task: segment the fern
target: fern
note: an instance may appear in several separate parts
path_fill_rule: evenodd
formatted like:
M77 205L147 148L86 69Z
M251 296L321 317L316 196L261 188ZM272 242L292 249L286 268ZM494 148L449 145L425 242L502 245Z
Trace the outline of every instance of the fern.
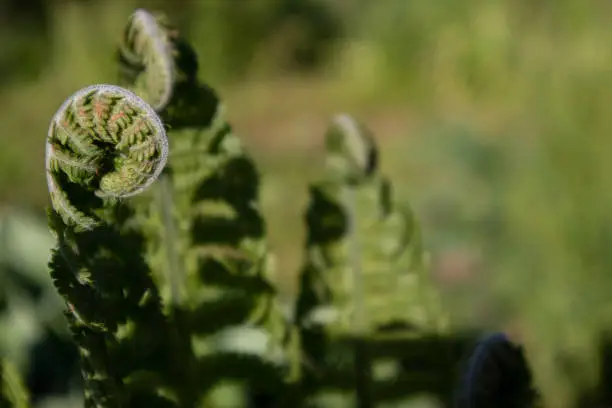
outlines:
M86 407L141 407L298 406L303 403L371 406L376 401L397 401L420 389L447 396L456 340L445 335L446 316L428 278L427 258L412 209L393 200L390 182L378 171L378 153L371 132L346 114L336 117L327 135L327 161L325 179L311 186L311 201L306 215L308 237L294 322L290 322L281 314L271 276L273 265L266 238L266 225L259 208L259 175L254 162L226 117L224 106L215 91L198 80L198 61L190 44L164 17L139 8L129 19L117 51L121 85L94 85L78 91L62 104L51 123L47 140L46 172L51 201L48 218L57 243L50 262L51 278L67 306L66 316L81 358ZM412 365L423 365L416 374Z
M85 388L85 407L120 407L144 404L155 406L172 406L183 398L173 377L178 374L168 353L173 345L167 343L169 328L162 313L161 299L143 257L145 239L140 231L132 226L133 210L126 198L142 192L156 180L165 165L168 150L166 135L160 120L151 107L133 93L113 85L96 85L82 89L67 99L54 116L48 133L46 169L52 207L48 213L50 226L56 237L57 243L50 262L50 273L56 288L69 307L66 315L75 341L80 351Z
M269 275L270 263L265 236L265 223L259 210L258 197L259 176L254 163L227 121L223 105L214 91L197 80L197 60L192 48L176 29L168 24L163 16L155 16L139 9L131 18L119 52L124 82L153 103L169 128L170 156L167 178L163 178L158 203L149 207L149 227L167 232L150 252L156 254L165 253L165 262L155 261L169 272L165 281L174 287L172 298L188 322L194 356L200 360L198 371L203 377L199 380L213 384L224 378L216 364L206 369L223 354L232 360L239 356L248 366L238 364L229 377L246 375L249 382L262 383L261 370L268 370L271 385L280 383L274 367L290 365L285 354L284 345L289 332L276 304L276 292ZM260 336L264 342L254 356L234 341L233 347L227 337L230 333L234 336ZM270 367L251 368L266 362Z
M306 216L307 228L306 257L302 271L296 317L300 329L305 373L315 387L327 388L326 382L334 383L344 390L336 397L350 407L354 398L373 402L374 396L368 390L380 371L397 372L391 376L397 383L402 370L401 351L388 344L377 344L384 340L383 332L400 330L400 339L419 340L419 333L433 334L444 328L445 317L427 276L426 260L419 229L409 207L401 206L397 210L392 198L390 182L378 171L378 154L371 132L346 114L334 118L326 137L327 155L326 178L310 187L310 202ZM340 378L352 378L352 385L348 393ZM417 347L404 343L399 347L422 351L424 343ZM372 353L378 353L380 362L373 365L368 360L376 358ZM360 395L352 396L352 387Z

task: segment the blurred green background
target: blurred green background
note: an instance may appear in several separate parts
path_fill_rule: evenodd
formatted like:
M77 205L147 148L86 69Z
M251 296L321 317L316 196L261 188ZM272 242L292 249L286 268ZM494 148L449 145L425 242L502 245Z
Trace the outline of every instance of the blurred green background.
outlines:
M419 215L433 259L433 269L458 326L517 327L540 386L550 398L550 407L564 407L577 387L591 385L599 368L598 342L612 322L612 163L606 158L612 154L612 3L605 0L166 0L0 0L0 292L0 309L11 311L0 329L0 353L15 353L16 344L35 337L35 330L18 326L27 303L14 287L25 287L15 270L32 270L31 279L48 288L45 266L49 237L44 226L44 207L48 202L43 166L43 148L49 119L66 97L91 83L116 82L114 48L130 13L138 6L166 11L193 42L200 58L202 79L216 87L225 100L231 121L256 158L264 177L262 198L268 219L270 240L277 257L279 285L286 300L294 293L303 236L302 212L306 203L306 185L321 169L323 132L331 115L345 111L361 119L374 131L381 145L384 171L395 180L397 198L410 200Z

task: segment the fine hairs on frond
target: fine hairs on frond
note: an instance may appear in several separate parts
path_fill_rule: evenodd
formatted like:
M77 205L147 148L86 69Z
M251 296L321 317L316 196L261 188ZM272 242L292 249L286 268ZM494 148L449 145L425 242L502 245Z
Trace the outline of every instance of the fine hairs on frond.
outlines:
M100 84L86 87L78 91L66 100L54 115L47 134L45 167L48 187L51 196L53 208L69 222L77 224L87 230L98 224L93 216L86 215L72 202L61 186L60 174L64 174L71 183L80 184L100 197L125 198L139 194L156 181L166 165L169 152L168 142L163 123L151 106L133 92L114 85Z
M176 71L174 63L173 48L167 33L160 25L158 19L145 9L137 9L130 18L125 32L126 46L121 48L121 55L127 64L144 66L143 78L144 86L138 89L146 95L145 99L149 102L155 111L159 112L167 106L173 96Z

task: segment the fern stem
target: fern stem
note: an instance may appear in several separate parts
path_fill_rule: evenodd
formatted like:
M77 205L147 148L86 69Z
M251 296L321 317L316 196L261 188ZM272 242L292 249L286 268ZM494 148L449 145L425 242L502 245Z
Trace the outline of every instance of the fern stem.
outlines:
M0 407L5 408L28 408L31 406L30 401L30 397L24 385L17 369L13 364L2 358L0 358Z
M166 174L162 174L158 182L157 197L158 204L161 211L163 230L163 240L165 244L166 261L167 265L166 270L167 280L170 286L170 299L172 304L177 305L181 304L181 295L184 282L184 276L183 265L180 259L176 245L179 238L176 229L174 217L174 207L172 197L172 186L170 176Z

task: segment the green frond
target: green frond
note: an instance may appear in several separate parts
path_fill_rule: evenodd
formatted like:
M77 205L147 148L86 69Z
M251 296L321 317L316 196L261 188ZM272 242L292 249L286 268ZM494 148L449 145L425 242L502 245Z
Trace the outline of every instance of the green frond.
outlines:
M148 189L159 177L167 161L168 143L162 122L152 108L134 93L114 85L93 85L77 92L64 102L51 121L47 141L46 171L52 207L48 211L49 224L58 241L49 263L51 277L57 290L66 302L69 326L80 352L83 377L85 381L85 407L119 407L138 406L137 401L147 401L148 406L169 406L158 394L162 389L173 389L176 395L181 394L167 376L173 372L167 356L174 346L168 335L170 330L162 311L162 303L144 256L144 237L134 222L134 208L127 199ZM147 378L163 378L156 382L150 382L148 391L137 390L129 379L142 372L150 373Z
M0 359L0 406L4 408L27 408L31 407L28 393L15 366L5 359Z
M180 116L167 112L168 120L175 125L169 134L172 153L170 159L174 215L177 226L177 246L182 260L185 279L183 283L185 306L193 317L192 340L195 355L199 356L202 376L214 378L220 375L207 361L218 359L217 354L227 355L229 365L234 354L251 359L239 348L220 343L216 339L233 332L235 336L254 336L256 332L265 339L257 352L257 359L251 363L243 359L236 360L237 367L243 367L247 388L266 388L272 385L261 384L261 369L269 372L267 383L272 384L279 381L284 367L289 364L284 353L284 341L288 331L277 304L275 287L270 279L265 223L259 208L259 175L255 164L225 118L221 102L211 88L195 83L191 89L177 88L177 96L200 108L191 118L188 111L182 111ZM217 394L212 392L207 399L211 404Z
M270 279L265 223L259 209L259 176L255 164L226 120L224 106L214 90L196 79L197 63L192 47L179 31L169 25L165 17L138 9L129 20L119 52L124 82L138 94L153 102L169 129L170 156L168 169L162 176L156 200L144 203L139 216L147 240L147 256L170 313L183 316L182 335L191 339L188 347L195 360L190 369L203 384L200 389L204 404L214 404L221 382L235 383L236 379L215 368L218 363L236 364L250 390L278 385L284 369L289 364L283 348L289 331L276 302L276 291ZM218 340L228 338L228 333L246 337L262 336L254 356L232 342ZM271 372L262 385L261 370ZM156 95L169 95L163 102Z
M310 202L306 213L307 235L299 296L293 321L282 313L273 279L274 266L267 241L266 224L260 209L260 175L256 164L227 119L225 108L217 92L197 79L198 61L191 45L164 15L138 9L129 18L117 51L121 85L94 85L78 91L63 103L50 123L46 144L46 173L51 202L47 220L56 240L48 266L54 285L66 304L66 319L80 354L86 408L176 407L186 408L251 405L256 397L271 401L269 406L299 406L301 402L353 407L357 401L396 401L409 389L443 394L449 383L452 340L443 338L445 314L429 278L427 258L417 220L409 206L395 203L390 181L379 173L378 150L370 130L347 114L334 117L326 134L326 170L324 179L310 186ZM434 362L415 373L409 365L425 356Z
M324 179L310 186L310 202L306 213L307 237L295 319L299 327L302 346L302 362L306 377L323 387L349 405L354 404L353 398L370 398L359 394L360 381L372 382L365 377L372 376L379 389L388 380L399 384L412 374L403 367L404 358L399 348L391 349L387 337L403 339L403 347L421 349L427 343L419 344L418 340L434 335L443 327L445 315L429 276L418 224L409 206L395 203L390 181L378 172L377 149L372 135L366 127L347 115L340 115L333 120L326 135L326 171ZM334 376L353 378L353 389L333 388ZM395 367L387 380L376 374L384 366ZM447 374L441 377L431 370L431 384L448 380ZM362 358L366 361L370 352L376 353L365 367L360 366ZM450 358L447 352L432 359ZM320 389L311 398L322 396Z
M138 194L152 184L159 176L165 165L168 154L168 142L162 122L152 108L132 92L116 86L103 84L90 86L78 91L64 102L52 119L47 138L46 161L47 180L53 207L60 215L65 223L84 230L89 230L101 222L99 213L105 202L98 198L123 198ZM147 147L144 151L140 150L143 144ZM138 146L138 151L132 148Z

